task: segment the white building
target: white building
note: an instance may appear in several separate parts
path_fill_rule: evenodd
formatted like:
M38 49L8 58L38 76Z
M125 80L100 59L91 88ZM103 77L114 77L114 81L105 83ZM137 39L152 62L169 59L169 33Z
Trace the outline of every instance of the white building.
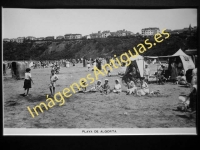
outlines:
M155 34L160 32L160 29L155 27L151 27L153 28L146 28L142 29L142 35L145 36L150 36L155 35Z

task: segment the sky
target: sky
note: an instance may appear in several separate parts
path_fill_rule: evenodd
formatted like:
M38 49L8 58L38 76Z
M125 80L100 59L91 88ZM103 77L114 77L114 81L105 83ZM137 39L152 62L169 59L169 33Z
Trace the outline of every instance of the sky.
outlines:
M197 9L30 9L2 8L2 38L12 38L32 36L37 37L56 36L63 36L70 33L74 34L77 33L82 34L82 36L86 35L100 31L109 30L112 32L125 29L134 33L141 33L141 29L151 27L157 27L161 30L166 29L170 29L172 30L186 28L191 24L192 27L197 25Z

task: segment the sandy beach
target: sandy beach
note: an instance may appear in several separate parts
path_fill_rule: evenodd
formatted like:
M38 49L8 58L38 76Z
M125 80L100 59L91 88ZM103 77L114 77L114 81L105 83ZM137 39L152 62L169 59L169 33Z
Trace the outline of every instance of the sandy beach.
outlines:
M196 127L196 114L191 116L188 112L177 111L178 98L181 94L185 95L190 93L190 89L180 85L174 85L168 82L164 85L159 85L156 83L149 83L150 91L160 90L161 95L157 96L140 96L127 95L123 92L119 94L112 93L105 95L98 92L96 93L78 93L74 94L69 98L65 98L65 104L60 107L58 103L53 107L48 110L45 110L33 119L27 109L28 105L31 109L42 102L46 102L46 95L50 94L49 86L50 67L48 68L43 68L31 69L32 77L34 81L30 90L30 94L27 98L20 95L24 92L23 86L24 80L16 80L12 78L8 70L6 75L3 79L3 85L4 123L4 128L173 128ZM79 79L85 77L90 73L93 75L93 71L87 71L87 68L82 66L84 65L80 63L75 66L70 66L70 68L62 67L59 74L58 73L59 80L57 81L56 92L62 91L64 88L68 87L75 82L79 82ZM110 86L113 88L115 79L122 79L117 74L120 69L116 69L111 72L113 76L107 77L99 75L99 78L104 82L105 78L109 79ZM156 65L150 65L151 73L153 73L156 69ZM126 91L127 88L121 83L123 91ZM90 84L86 89L90 89L94 84Z

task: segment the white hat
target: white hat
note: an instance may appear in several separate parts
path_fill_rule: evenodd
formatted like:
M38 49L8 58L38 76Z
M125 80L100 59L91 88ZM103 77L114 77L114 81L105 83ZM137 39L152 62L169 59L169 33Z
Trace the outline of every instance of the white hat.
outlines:
M105 79L105 81L108 81L108 79Z

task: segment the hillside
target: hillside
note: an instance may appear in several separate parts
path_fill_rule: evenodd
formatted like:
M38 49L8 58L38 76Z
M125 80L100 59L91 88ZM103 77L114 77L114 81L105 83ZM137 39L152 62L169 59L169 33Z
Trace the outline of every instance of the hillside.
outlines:
M111 37L103 39L94 39L88 40L84 39L80 40L64 41L53 41L55 42L38 41L34 42L26 41L23 43L19 43L3 42L3 59L6 60L47 60L69 58L79 58L83 57L90 58L103 57L107 57L115 55L119 55L126 51L131 50L139 44L144 42L147 38L139 36L137 37ZM150 56L170 55L176 52L180 48L184 50L189 49L187 48L193 49L197 49L197 34L195 33L189 36L186 34L172 35L167 39L146 51L143 55ZM152 44L154 41L153 36L149 40Z

